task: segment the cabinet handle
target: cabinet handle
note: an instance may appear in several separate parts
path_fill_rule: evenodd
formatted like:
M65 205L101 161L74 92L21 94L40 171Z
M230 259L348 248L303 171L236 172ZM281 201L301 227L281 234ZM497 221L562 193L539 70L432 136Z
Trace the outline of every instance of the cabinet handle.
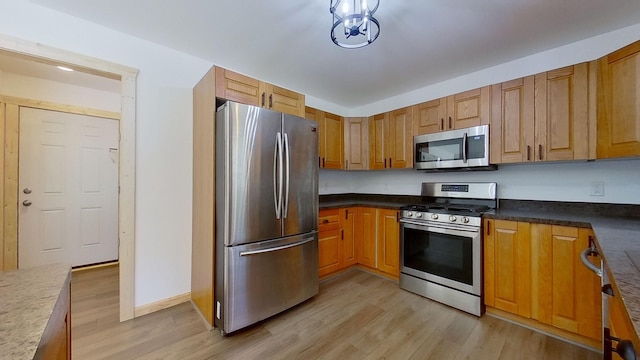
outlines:
M261 106L264 107L265 105L265 100L266 94L264 91L261 96Z
M452 119L450 115L449 118L449 129L452 129Z
M387 162L385 157L384 162L384 167L386 170L387 166Z
M527 145L527 161L530 161L531 159L530 153L531 151L531 146Z
M269 108L272 109L273 107L273 94L270 94L269 97Z
M396 221L399 222L400 212L398 211L396 211Z
M322 167L321 158L322 157L317 158L319 159L319 168L321 168Z
M539 160L543 160L543 156L542 154L543 148L542 144L539 144L539 150L538 148L539 152L538 154L539 156Z
M322 166L324 169L326 165L325 161L325 158L323 156L322 161Z
M344 240L344 230L341 230L341 240Z
M348 220L348 209L346 209L345 212L345 219Z
M444 118L441 118L441 123L440 130L444 130Z
M389 168L392 168L392 159L390 156L389 161Z
M486 222L487 226L487 231L486 235L489 236L491 235L490 230L490 226L491 222L489 221Z

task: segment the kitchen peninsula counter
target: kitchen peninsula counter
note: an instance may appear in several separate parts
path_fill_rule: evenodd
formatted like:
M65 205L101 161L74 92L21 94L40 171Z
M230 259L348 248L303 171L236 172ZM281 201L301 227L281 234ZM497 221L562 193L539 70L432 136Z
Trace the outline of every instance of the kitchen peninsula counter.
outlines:
M63 345L62 351L70 351L69 344L70 335L68 331L66 336L59 333L60 329L68 329L69 323L62 327L69 314L71 269L69 265L57 264L25 269L0 272L0 357L15 360L51 357L52 345L56 350L56 355ZM53 343L60 339L67 340L66 344Z
M490 219L518 221L556 225L591 228L595 234L595 241L605 263L618 287L625 306L635 328L636 333L640 339L640 205L629 205L545 202L539 201L502 200L499 209L485 213L482 217Z

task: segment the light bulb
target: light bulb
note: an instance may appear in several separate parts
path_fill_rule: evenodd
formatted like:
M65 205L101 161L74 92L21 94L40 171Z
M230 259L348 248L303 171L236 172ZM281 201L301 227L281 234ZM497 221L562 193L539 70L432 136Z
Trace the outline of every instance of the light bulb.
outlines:
M343 5L343 11L344 15L347 15L349 8L349 7L347 2L346 1Z

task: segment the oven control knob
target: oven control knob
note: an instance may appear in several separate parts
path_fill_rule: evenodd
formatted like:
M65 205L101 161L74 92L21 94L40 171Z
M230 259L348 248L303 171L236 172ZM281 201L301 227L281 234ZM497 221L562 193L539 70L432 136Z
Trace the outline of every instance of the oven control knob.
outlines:
M439 216L437 215L439 214L431 214L431 218L434 220L437 220Z
M411 211L407 211L406 214L407 217L412 217L413 213Z
M416 213L415 217L417 218L421 218L422 217L422 213L418 212L419 213Z
M465 216L465 217L462 218L462 222L465 223L469 223L469 218Z
M449 221L454 222L457 220L457 217L453 215L452 215L449 217Z

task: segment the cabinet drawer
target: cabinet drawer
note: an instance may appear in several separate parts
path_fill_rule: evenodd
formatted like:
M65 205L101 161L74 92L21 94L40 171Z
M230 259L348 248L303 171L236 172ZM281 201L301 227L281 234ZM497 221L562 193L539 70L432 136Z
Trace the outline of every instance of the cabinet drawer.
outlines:
M319 229L318 227L319 232L334 230L339 228L339 216L340 212L339 209L331 209L329 210L321 210L319 213Z

